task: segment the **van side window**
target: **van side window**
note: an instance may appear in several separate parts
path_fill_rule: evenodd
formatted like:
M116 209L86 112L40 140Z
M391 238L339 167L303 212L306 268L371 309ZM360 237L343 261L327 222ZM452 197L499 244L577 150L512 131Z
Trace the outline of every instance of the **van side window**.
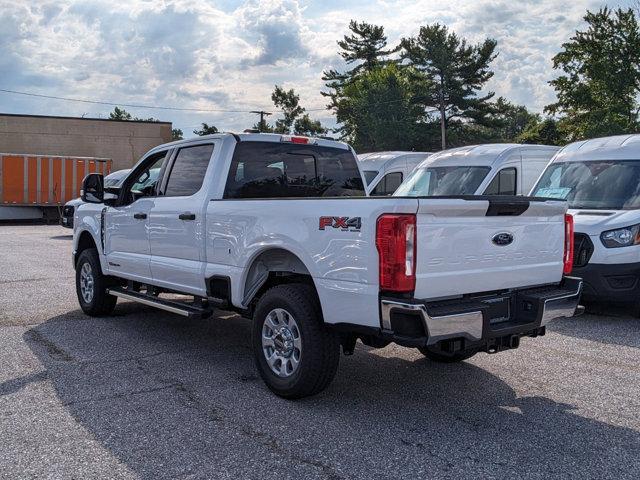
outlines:
M483 195L516 195L517 189L517 173L516 168L507 168L498 172L498 173L492 180L486 189Z
M190 196L196 193L202 186L204 178L214 146L211 144L181 148L178 152L170 172L164 196Z
M371 193L372 196L388 196L393 194L401 184L403 180L403 176L402 172L392 172L384 176L376 186Z

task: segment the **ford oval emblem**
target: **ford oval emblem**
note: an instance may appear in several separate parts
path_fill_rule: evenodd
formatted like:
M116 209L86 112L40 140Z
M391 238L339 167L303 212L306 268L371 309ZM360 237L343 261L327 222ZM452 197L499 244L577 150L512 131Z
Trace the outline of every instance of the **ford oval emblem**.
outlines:
M495 245L502 246L506 246L512 243L514 239L513 235L511 233L505 232L502 232L495 234L492 239L492 241Z

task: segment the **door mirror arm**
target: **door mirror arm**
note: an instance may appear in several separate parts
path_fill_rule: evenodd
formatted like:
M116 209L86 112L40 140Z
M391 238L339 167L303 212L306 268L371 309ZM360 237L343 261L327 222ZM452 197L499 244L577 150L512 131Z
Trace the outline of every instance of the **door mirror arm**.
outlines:
M120 187L105 187L103 195L103 203L107 206L113 206L117 205L120 195Z

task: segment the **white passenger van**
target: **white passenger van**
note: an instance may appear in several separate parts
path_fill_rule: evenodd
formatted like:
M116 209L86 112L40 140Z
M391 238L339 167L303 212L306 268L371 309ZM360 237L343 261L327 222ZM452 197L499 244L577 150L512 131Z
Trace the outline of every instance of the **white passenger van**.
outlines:
M419 165L405 182L395 191L395 196L492 195L527 195L548 163L559 149L558 147L539 145L507 144L487 144L456 148L442 151L432 155Z
M393 194L395 191L414 169L418 165L426 159L432 153L421 152L386 151L388 152L378 152L358 155L359 165L366 183L366 194L373 196L387 196Z
M632 304L639 307L640 301L640 135L623 135L576 142L566 146L553 159L531 192L534 196L564 199L568 201L570 210L574 217L575 244L574 251L574 275L584 279L584 289L583 298L588 301L607 301Z

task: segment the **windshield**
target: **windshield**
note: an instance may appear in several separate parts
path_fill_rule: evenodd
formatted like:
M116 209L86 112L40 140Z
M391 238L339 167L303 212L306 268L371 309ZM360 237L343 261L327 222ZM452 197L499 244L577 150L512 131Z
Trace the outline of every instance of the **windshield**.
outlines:
M363 171L363 172L367 185L371 184L372 180L378 175L378 171Z
M454 195L473 195L487 175L491 167L465 166L444 166L442 167L431 167L415 170L410 176L398 189L393 196L431 196Z
M571 209L606 209L619 210L640 208L640 161L634 160L617 161L594 161L555 163L549 166L532 192L534 196L554 198L567 200Z

